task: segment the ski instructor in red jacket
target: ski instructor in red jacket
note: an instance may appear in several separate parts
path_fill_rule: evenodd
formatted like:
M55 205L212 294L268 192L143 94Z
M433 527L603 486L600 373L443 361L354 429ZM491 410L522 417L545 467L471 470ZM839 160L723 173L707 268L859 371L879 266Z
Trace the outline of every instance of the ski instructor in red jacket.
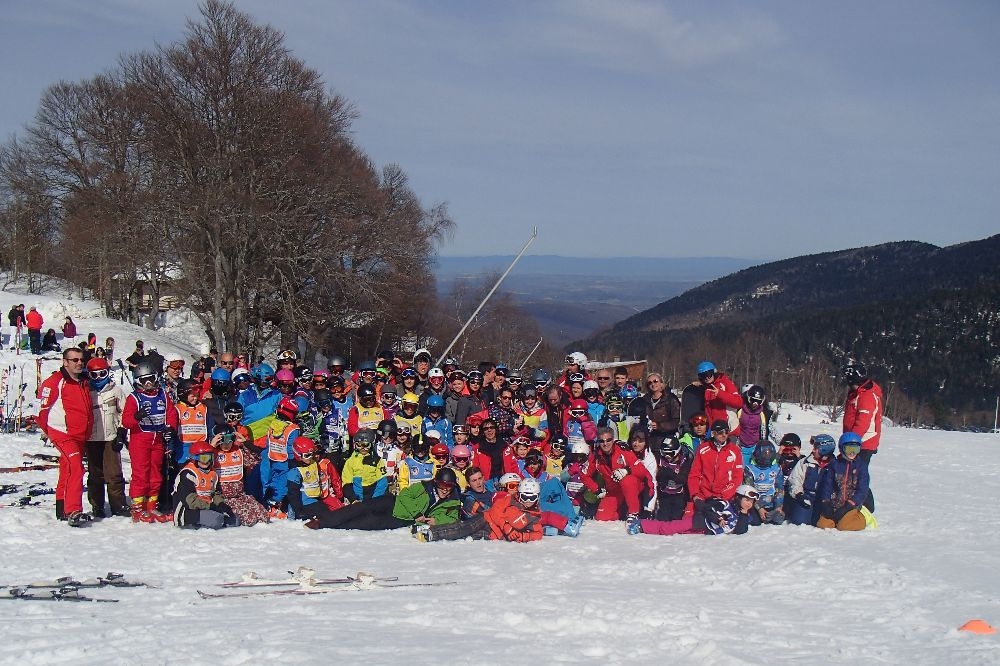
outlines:
M93 423L93 415L89 388L84 377L83 353L76 347L71 347L63 352L62 368L46 379L39 387L40 411L37 422L46 436L61 453L56 491L56 515L58 519L65 519L70 526L78 527L90 521L92 517L82 512L83 481L84 471L82 458Z
M872 455L877 453L880 441L883 412L883 399L881 387L870 378L866 367L858 362L852 361L845 364L842 373L849 386L848 394L844 404L843 433L852 432L860 436L862 443L862 450L859 457L869 463Z

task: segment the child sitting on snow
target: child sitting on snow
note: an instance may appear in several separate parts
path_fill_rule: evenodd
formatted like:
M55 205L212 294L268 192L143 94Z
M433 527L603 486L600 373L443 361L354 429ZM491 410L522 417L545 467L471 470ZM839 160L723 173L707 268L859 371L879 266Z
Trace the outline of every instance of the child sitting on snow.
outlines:
M213 529L239 525L239 521L227 505L219 485L219 475L214 468L215 451L206 440L191 445L189 449L190 460L182 469L178 475L173 496L173 510L174 524L179 527L188 528L196 528L203 527Z
M760 496L756 503L756 512L751 517L751 524L756 525L763 523L780 524L785 520L783 509L784 495L784 478L776 457L776 447L770 442L765 440L757 444L745 469L744 483L756 488Z

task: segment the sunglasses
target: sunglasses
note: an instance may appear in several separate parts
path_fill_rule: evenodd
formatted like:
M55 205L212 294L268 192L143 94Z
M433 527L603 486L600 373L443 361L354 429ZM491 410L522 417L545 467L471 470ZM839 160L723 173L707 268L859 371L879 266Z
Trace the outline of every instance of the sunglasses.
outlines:
M481 427L485 430L497 430L497 426L487 425Z
M448 490L448 491L452 490L455 486L452 482L440 481L435 484L439 490Z
M64 361L71 363L82 363L84 358L80 357L66 357L68 358L64 358Z
M611 381L612 378L610 377L603 377L599 376L595 379L598 381Z
M598 440L601 443L613 443L615 439L611 438L602 438Z

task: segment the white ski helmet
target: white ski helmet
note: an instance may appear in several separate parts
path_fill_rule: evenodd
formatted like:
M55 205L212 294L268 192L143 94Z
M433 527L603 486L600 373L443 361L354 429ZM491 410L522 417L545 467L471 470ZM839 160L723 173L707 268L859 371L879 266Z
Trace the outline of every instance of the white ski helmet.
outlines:
M521 480L518 486L518 496L521 501L530 503L538 500L540 493L540 485L536 478L528 477Z
M498 483L499 488L506 489L510 484L519 483L521 480L521 476L513 472L509 472L502 475L499 480Z
M587 357L583 353L579 352L573 352L566 356L566 362L567 364L571 363L579 365L581 369L584 369L588 361Z
M741 484L736 490L736 494L756 501L760 498L760 493L754 486L747 484Z
M183 363L184 359L180 353L174 352L169 352L164 355L165 363L169 365L169 363L179 361Z

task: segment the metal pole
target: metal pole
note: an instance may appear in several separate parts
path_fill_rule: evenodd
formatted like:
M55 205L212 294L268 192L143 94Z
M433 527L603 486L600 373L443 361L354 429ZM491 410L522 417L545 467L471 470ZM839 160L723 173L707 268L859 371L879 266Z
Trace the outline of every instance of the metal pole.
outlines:
M1000 417L1000 395L997 398L997 404L995 414L994 433L1000 434L1000 430L998 430L998 417Z
M448 354L483 307L505 278L511 271L519 259L520 259L537 237L537 227L534 227L531 236L503 274L499 278L476 309L465 323L452 341L444 350L439 357L435 365L440 366L441 362Z
M538 342L524 360L517 369L518 373L522 371L527 363L543 342L543 338L540 338Z

